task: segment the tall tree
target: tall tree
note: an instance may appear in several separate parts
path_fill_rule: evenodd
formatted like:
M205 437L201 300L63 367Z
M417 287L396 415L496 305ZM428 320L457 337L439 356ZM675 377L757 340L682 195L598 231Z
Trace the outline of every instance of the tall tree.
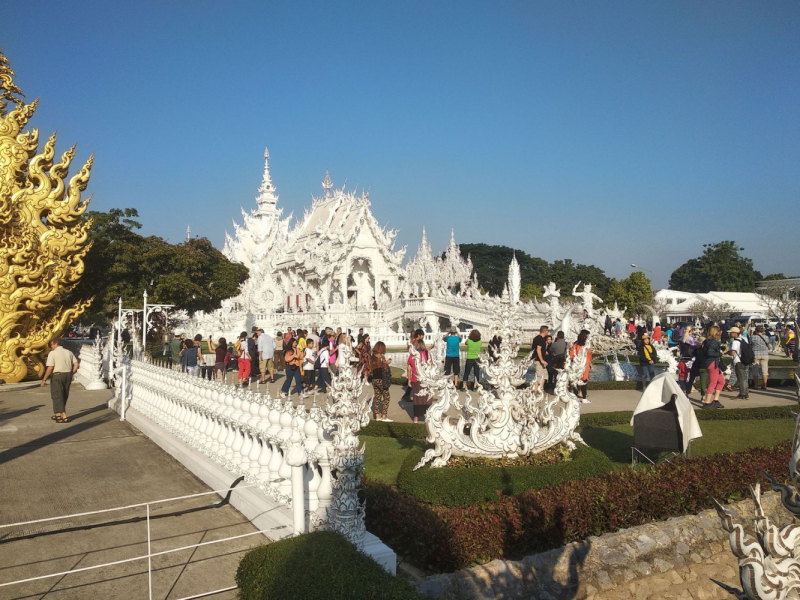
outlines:
M126 208L88 214L95 221L89 235L92 246L86 257L86 272L73 293L78 298L96 298L84 319L90 321L103 321L113 315L117 307L117 299L121 297L125 305L131 307L141 306L143 290L147 290L149 302L155 303L172 304L191 313L200 310L212 310L221 307L221 301L238 293L239 286L247 277L248 271L245 266L231 262L205 238L193 239L177 245L170 244L158 236L143 237L133 230L140 228L136 209Z
M650 314L653 302L651 282L642 271L636 271L623 280L612 280L607 293L604 299L604 303L609 306L616 302L621 309L625 309L625 316L630 317L645 313Z
M735 242L730 240L716 243L702 245L705 249L702 256L689 260L673 272L669 281L669 287L674 290L698 293L706 293L710 291L753 292L757 281L761 280L761 274L753 268L753 260L738 254L745 249L740 247Z

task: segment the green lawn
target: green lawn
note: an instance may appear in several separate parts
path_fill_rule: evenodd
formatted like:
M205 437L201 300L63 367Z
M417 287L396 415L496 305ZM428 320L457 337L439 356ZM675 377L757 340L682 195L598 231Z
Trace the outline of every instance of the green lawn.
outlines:
M795 424L791 418L781 419L726 421L700 421L700 428L704 436L692 442L691 449L691 457L717 453L741 451L753 446L772 445L786 439L791 439L794 432ZM631 447L633 443L633 428L627 424L614 426L593 428L580 432L588 445L605 453L614 463L631 464Z
M792 437L796 425L791 418L780 419L720 421L700 421L703 437L692 443L691 456L741 451L754 446L771 445ZM365 475L370 479L394 485L404 460L413 449L431 446L425 443L414 439L361 436L361 440L366 444L365 465ZM630 464L633 439L633 427L626 425L616 425L582 430L581 434L589 446L603 452L615 463L621 466Z
M365 475L372 480L395 485L401 465L408 454L412 449L428 446L425 442L408 438L396 438L360 436L360 440L366 444L365 459Z

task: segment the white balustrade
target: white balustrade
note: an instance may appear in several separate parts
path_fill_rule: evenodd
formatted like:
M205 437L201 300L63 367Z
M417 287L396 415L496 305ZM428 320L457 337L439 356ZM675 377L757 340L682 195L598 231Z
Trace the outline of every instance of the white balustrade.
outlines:
M331 506L334 485L331 464L333 432L322 425L324 411L315 404L310 410L255 392L175 371L150 362L132 358L130 362L130 402L127 408L138 412L176 438L230 471L233 476L243 476L246 482L257 485L267 496L289 509L296 503L295 515L302 510L303 518L294 526L300 531L323 522L326 509Z

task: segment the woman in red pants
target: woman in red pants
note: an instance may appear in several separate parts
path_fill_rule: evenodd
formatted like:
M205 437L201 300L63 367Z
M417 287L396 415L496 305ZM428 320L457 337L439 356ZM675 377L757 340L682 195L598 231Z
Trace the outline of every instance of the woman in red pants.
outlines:
M248 349L247 332L242 332L239 337L238 377L239 384L245 385L249 380L251 368L251 359Z
M720 344L721 332L720 328L715 325L709 328L708 336L702 345L702 349L699 360L703 360L699 366L701 370L706 369L708 374L708 383L705 393L705 399L703 402L703 409L716 409L725 407L719 401L720 394L725 384L725 379L722 369L721 359L722 355Z

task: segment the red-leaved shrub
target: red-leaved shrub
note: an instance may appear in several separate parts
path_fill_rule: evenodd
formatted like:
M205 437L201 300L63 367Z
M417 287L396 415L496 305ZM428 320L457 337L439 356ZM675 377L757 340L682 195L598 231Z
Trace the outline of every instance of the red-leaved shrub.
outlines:
M766 483L759 472L760 468L781 479L786 475L791 443L787 441L771 447L752 448L740 453L710 455L662 464L656 467L617 471L600 476L571 481L514 496L502 496L498 501L457 508L430 505L400 492L388 485L365 480L363 489L367 502L367 529L377 535L405 559L423 569L433 572L448 572L500 557L516 557L547 550L589 537L675 516L693 513L711 507L711 497L721 500L745 494L751 484L759 480Z

